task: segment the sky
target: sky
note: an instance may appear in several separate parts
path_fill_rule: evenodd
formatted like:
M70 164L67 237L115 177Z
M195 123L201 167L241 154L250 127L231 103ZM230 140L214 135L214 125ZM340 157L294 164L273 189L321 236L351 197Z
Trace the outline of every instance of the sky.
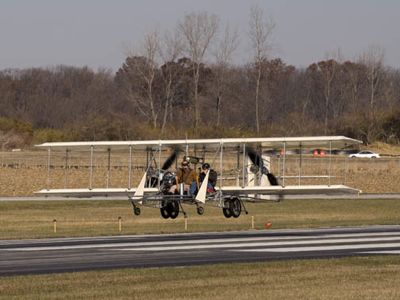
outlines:
M400 69L400 1L396 0L0 0L0 70L11 68L51 67L57 65L88 66L96 70L105 68L116 71L123 63L129 50L138 48L145 33L157 29L161 31L175 29L177 24L186 14L205 11L218 16L222 27L227 23L238 29L240 36L240 44L234 56L234 63L241 65L249 62L252 57L250 42L248 37L249 27L249 14L251 6L256 4L261 8L266 16L272 18L277 23L273 35L273 56L282 58L287 64L303 67L328 57L330 53L340 52L343 58L353 60L370 47L375 46L381 47L385 54L385 64Z

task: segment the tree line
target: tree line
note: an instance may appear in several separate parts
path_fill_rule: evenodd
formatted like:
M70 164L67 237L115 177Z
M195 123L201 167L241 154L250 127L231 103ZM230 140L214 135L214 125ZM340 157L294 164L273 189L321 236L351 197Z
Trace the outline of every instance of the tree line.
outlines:
M128 53L120 68L114 73L109 70L94 71L86 67L59 66L48 68L38 68L0 71L0 140L2 149L48 140L119 140L153 138L182 138L234 136L281 136L341 134L357 138L369 143L379 140L392 143L400 143L400 71L384 65L383 49L372 46L355 60L344 60L338 55L311 64L305 68L296 68L271 55L272 43L271 38L275 25L272 20L264 17L262 10L254 6L250 12L249 39L253 52L248 62L238 65L232 64L232 57L239 43L237 32L226 26L222 30L217 16L206 13L191 13L178 22L176 31L162 34L156 31L145 34L139 48Z

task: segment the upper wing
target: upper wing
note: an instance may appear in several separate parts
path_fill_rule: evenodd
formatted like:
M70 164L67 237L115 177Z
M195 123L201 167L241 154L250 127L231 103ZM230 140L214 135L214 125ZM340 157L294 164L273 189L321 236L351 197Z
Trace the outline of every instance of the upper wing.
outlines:
M190 145L198 148L211 149L217 149L222 145L229 148L237 148L244 144L251 146L260 146L266 149L280 149L284 144L286 149L294 148L296 149L301 148L343 148L348 146L361 144L361 141L342 136L316 136L312 137L284 137L262 138L232 138L210 139L197 139L175 140L158 140L136 141L103 141L81 142L59 142L45 143L35 146L38 147L49 148L62 150L76 148L84 150L88 150L92 147L105 150L110 149L127 149L130 147L137 149L146 149L154 147L172 147L182 145Z

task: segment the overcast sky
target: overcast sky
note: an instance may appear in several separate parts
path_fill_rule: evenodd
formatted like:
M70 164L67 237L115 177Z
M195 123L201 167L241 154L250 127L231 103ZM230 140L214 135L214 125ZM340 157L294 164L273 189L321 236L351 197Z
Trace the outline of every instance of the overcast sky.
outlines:
M252 5L257 4L262 8L267 16L271 16L277 24L274 34L275 51L273 56L282 58L286 63L298 66L306 66L313 62L326 58L327 54L339 49L345 58L353 59L372 45L377 45L385 49L385 64L400 69L400 1L396 0L223 0L0 0L0 69L11 68L46 67L57 65L89 66L94 69L103 68L118 69L124 61L126 50L140 43L144 32L159 29L174 29L177 23L187 13L205 11L219 16L221 23L229 22L231 26L238 28L241 35L241 45L236 54L235 59L236 64L243 64L249 61L251 57L248 36L249 11Z

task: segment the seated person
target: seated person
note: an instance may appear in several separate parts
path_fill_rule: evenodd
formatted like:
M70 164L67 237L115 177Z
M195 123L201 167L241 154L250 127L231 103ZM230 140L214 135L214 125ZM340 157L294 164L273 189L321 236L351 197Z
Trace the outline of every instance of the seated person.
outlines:
M215 187L217 179L217 173L212 169L210 169L210 165L208 163L204 163L201 168L201 171L198 177L198 181L196 186L196 184L192 184L190 190L192 194L196 193L200 187L207 173L207 171L210 171L207 187L207 193L211 193L215 192Z
M181 164L181 168L178 169L176 179L177 185L173 185L170 190L171 193L176 193L178 190L178 185L179 187L182 182L183 184L183 192L185 193L189 193L190 185L191 187L192 183L197 181L197 176L196 172L192 169L190 167L188 161L184 160Z

